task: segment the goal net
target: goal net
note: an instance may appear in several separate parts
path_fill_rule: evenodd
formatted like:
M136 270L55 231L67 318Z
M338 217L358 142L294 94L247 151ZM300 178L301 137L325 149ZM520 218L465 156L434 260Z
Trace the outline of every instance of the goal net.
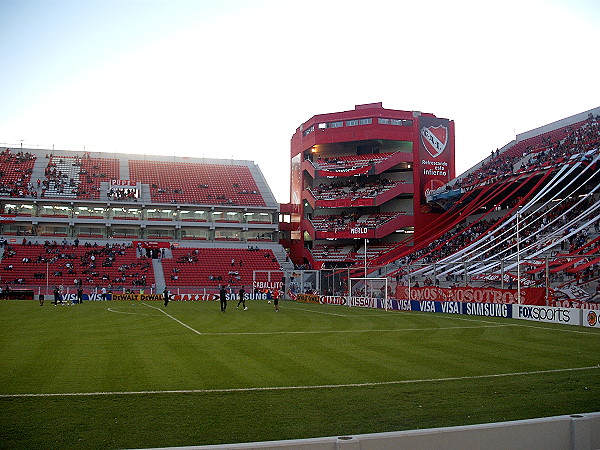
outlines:
M368 307L373 308L388 309L388 278L349 278L348 302L348 306L353 307Z

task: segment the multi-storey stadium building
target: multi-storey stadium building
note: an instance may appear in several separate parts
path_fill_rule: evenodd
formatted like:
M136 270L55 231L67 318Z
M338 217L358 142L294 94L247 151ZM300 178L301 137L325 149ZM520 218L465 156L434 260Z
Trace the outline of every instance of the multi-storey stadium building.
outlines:
M291 141L291 203L288 209L291 219L289 243L294 263L318 267L350 264L365 257L373 258L395 245L409 234L414 234L418 240L426 231L427 227L437 216L426 203L426 195L454 178L454 122L428 113L385 109L380 102L356 106L354 110L313 116L296 130Z

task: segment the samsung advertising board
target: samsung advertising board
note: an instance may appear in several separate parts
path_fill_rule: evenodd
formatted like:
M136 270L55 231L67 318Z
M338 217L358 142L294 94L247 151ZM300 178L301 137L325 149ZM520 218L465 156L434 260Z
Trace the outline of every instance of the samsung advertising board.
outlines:
M462 304L462 313L466 315L509 318L513 317L512 305L507 304L487 303L472 303L466 302Z
M513 305L513 316L514 318L540 322L576 325L581 325L581 312L582 310L574 308L561 308L546 306L520 305Z

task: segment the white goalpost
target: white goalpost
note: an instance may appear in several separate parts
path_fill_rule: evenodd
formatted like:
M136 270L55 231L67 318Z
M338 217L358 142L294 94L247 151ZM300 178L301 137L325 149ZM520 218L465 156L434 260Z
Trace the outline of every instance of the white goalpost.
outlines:
M356 306L359 307L382 308L388 310L388 278L350 278L348 289L348 307Z

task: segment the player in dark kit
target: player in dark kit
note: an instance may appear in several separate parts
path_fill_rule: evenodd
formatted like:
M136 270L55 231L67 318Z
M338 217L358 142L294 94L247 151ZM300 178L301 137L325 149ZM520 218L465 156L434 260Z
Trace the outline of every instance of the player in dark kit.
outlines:
M164 306L166 307L168 306L169 298L169 292L167 288L165 286L164 292L163 290Z
M226 295L226 291L225 286L222 285L220 290L219 293L220 298L221 312L225 312L227 304Z
M239 300L236 309L239 308L240 304L244 305L243 306L244 311L245 310L249 309L246 307L245 300L245 291L243 286L242 286L239 291Z

